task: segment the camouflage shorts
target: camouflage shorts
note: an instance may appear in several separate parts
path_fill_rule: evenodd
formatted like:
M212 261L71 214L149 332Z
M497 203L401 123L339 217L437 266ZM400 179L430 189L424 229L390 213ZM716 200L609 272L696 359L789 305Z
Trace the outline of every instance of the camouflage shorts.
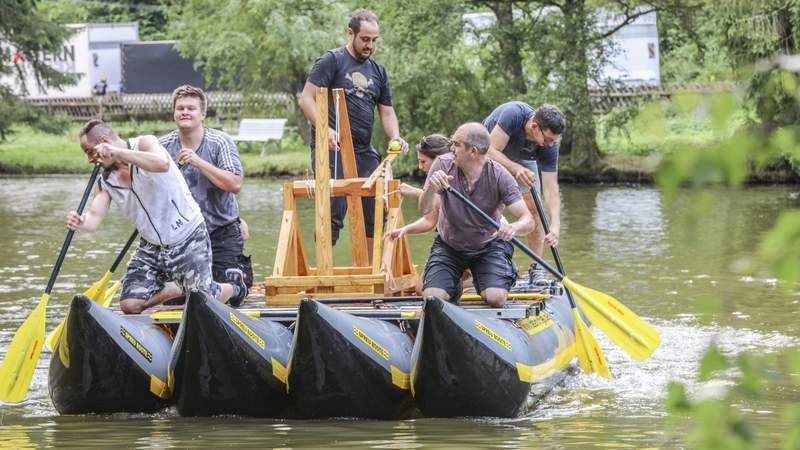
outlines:
M139 299L148 300L163 289L165 282L172 281L182 287L184 291L195 290L207 292L216 298L221 288L212 278L211 265L212 255L210 242L205 223L201 224L183 241L173 246L157 246L141 238L139 247L129 262L122 286L121 299Z

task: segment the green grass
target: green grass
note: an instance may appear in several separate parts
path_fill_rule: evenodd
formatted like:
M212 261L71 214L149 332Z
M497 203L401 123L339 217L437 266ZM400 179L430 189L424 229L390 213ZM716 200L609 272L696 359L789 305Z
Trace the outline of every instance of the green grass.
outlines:
M731 120L729 128L721 133L714 130L710 118L702 116L695 112L682 114L671 111L658 115L656 119L636 117L637 109L629 109L595 117L598 145L613 166L620 157L633 158L644 157L656 154L668 154L679 145L686 146L705 147L744 123L745 117L736 116ZM73 124L64 134L50 135L25 126L16 127L13 134L4 142L0 143L0 172L20 174L64 173L86 173L91 169L78 145L78 134L81 124ZM274 142L266 143L267 153L265 158L260 156L262 143L244 143L239 146L244 171L248 176L301 175L310 167L310 150L297 133L289 133L283 137L280 147ZM123 136L147 134L161 135L173 129L174 125L171 121L115 122L115 129ZM209 121L208 126L225 129L232 124Z
M78 136L81 124L74 124L62 134L47 134L26 126L15 127L12 134L4 142L0 143L0 173L21 174L86 173L92 169L78 143ZM285 135L280 147L274 142L267 144L267 157L260 157L261 144L252 143L241 146L241 159L245 173L251 176L284 175L301 175L310 165L310 151L295 132ZM174 128L174 123L166 121L160 122L125 122L114 124L115 128L123 137L144 134L162 135ZM219 124L212 124L210 126L219 127Z
M666 155L679 146L689 146L698 148L707 147L724 137L730 136L736 130L745 124L746 119L745 112L737 111L723 130L715 130L710 115L695 111L682 113L671 110L653 112L661 106L651 104L644 106L642 116L635 117L638 110L625 110L617 111L595 118L598 145L603 153L609 155L648 156L654 154Z

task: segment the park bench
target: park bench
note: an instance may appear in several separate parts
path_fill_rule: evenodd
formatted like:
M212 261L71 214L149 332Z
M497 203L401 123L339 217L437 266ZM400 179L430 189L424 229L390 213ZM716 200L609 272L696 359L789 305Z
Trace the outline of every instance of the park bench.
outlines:
M258 142L266 142L274 140L278 140L278 147L280 150L280 142L283 136L285 125L288 119L241 119L237 135L232 136L233 141ZM261 153L261 157L265 156L266 150L266 145L263 145Z

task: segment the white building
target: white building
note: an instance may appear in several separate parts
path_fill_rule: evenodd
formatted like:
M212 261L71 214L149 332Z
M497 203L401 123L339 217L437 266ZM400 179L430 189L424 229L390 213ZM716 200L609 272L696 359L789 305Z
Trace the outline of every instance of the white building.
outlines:
M660 64L658 42L658 35L655 12L651 12L637 18L636 20L620 29L612 35L607 42L609 50L606 55L607 60L600 69L600 82L615 81L630 85L660 85ZM470 13L463 16L465 23L465 43L470 44L477 44L476 39L482 39L481 32L495 23L495 17L492 12L484 13ZM622 16L601 12L597 16L598 31L608 30L620 24L622 20ZM554 7L549 7L541 10L541 14L551 14L558 10ZM521 17L520 11L514 11L515 17Z
M47 86L40 90L30 67L26 65L23 49L12 48L6 45L2 48L3 56L15 64L21 64L26 75L25 84L30 98L52 97L84 97L92 95L92 87L105 76L108 84L108 92L119 91L121 79L120 44L138 41L138 23L126 23L94 24L73 24L66 26L74 31L59 52L41 55L43 60L61 72L75 75L77 79L76 83L59 89ZM23 92L21 84L16 78L3 76L0 80L3 84L11 86L18 94Z

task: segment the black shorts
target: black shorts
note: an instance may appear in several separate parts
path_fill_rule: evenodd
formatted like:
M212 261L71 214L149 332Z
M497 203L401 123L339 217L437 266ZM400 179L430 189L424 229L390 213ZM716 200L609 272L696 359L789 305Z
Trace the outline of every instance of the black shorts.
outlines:
M460 283L463 272L468 268L472 271L475 288L479 294L488 288L501 288L509 291L517 279L517 269L512 260L514 248L510 242L496 238L485 245L482 249L475 251L462 251L456 250L444 243L438 234L432 245L430 255L425 268L423 285L423 289L432 287L441 289L447 292L452 300L456 300L460 295Z
M237 268L241 269L244 275L244 280L248 287L252 287L252 266L250 262L250 257L243 255L243 248L244 244L239 219L227 225L218 228L209 234L212 252L212 274L215 281L224 283L228 282L225 275L225 271L230 268Z
M344 225L344 219L348 209L346 197L340 196L331 198L331 215L332 243L335 245L338 240L340 232ZM373 147L366 151L362 151L354 152L356 161L357 175L364 178L369 177L372 173L379 165L381 161L381 157ZM372 238L374 233L375 197L361 197L365 228L365 233L367 238ZM344 178L343 169L341 159L341 152L337 151L329 151L329 164L332 178L340 179ZM315 149L312 148L311 156L312 162L312 171L315 170Z

